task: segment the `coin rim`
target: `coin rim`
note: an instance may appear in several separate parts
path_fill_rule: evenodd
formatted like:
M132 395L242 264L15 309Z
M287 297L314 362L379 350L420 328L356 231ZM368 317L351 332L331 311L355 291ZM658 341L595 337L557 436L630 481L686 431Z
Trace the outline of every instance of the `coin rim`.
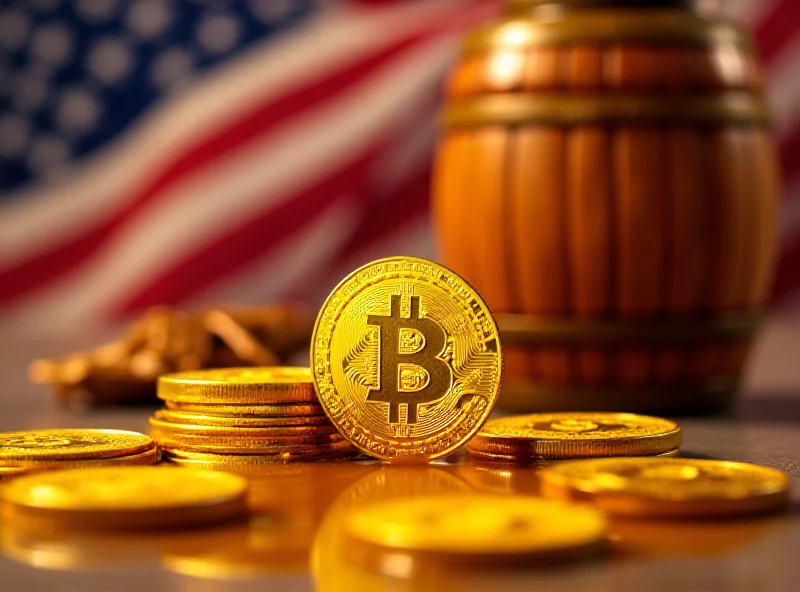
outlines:
M791 480L784 472L774 468L735 461L685 458L662 458L652 457L632 457L613 459L595 459L573 460L555 464L545 468L538 474L541 495L546 498L587 502L612 515L629 516L646 516L654 518L692 517L703 518L752 514L778 510L790 502ZM560 472L560 468L578 463L606 464L614 460L633 465L638 459L666 464L701 465L722 463L736 465L771 473L775 478L775 484L763 493L750 494L746 497L711 497L678 499L654 496L643 493L620 490L609 491L593 487L590 478L573 478Z
M488 421L501 423L507 419L541 416L550 417L562 415L567 418L592 415L625 416L633 418L644 418L672 424L673 429L655 434L574 439L553 437L544 437L519 435L515 436L478 432L466 445L467 451L506 455L524 458L547 460L618 456L649 456L679 448L682 443L682 431L680 425L671 420L641 414L608 412L558 412L550 413L515 415Z
M237 383L223 380L181 379L181 375L192 374L205 371L212 372L218 368L166 374L159 377L157 384L157 397L165 401L193 403L230 404L261 404L266 405L288 403L312 403L318 401L313 385L313 380L305 381L299 380L291 382L270 382L267 378L263 382ZM270 366L266 367L232 367L223 369L230 370L247 371L273 369L291 369L298 370L311 369L301 366Z
M353 270L334 287L320 308L313 328L309 358L314 390L325 413L340 434L361 452L380 460L398 462L418 462L446 456L461 447L473 437L487 421L499 398L504 371L504 356L502 350L501 336L497 322L490 308L477 289L459 274L443 264L422 258L409 256L392 256L378 259L367 263ZM372 267L393 261L416 262L444 270L467 286L484 309L493 327L497 345L498 367L498 377L494 390L487 398L487 407L483 415L468 432L456 443L431 453L415 454L382 454L361 444L345 432L337 423L328 407L326 399L322 394L315 365L317 346L317 339L323 314L338 291L360 273ZM362 429L362 434L371 435L369 429ZM413 450L404 448L403 453ZM385 446L391 451L390 443Z
M71 452L65 452L65 448L42 448L40 453L7 454L8 449L0 446L0 463L10 462L12 463L32 461L32 460L45 461L89 460L94 459L109 458L132 455L147 451L157 446L152 437L144 433L128 430L85 428L53 428L55 429L27 430L1 433L2 437L12 434L28 434L60 432L89 432L93 434L120 434L130 436L138 436L147 440L140 443L114 448L109 447L104 450L91 450L87 447L82 449L75 449ZM91 446L111 446L100 443Z

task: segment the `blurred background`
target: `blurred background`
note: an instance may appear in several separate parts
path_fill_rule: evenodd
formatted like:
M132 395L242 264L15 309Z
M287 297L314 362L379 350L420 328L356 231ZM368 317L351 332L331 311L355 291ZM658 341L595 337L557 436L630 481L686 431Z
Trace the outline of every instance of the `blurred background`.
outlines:
M256 304L286 298L318 305L336 283L358 265L381 256L400 254L436 257L429 216L430 174L445 76L457 58L463 34L500 14L500 0L345 1L323 0L5 0L0 3L0 329L19 326L43 333L113 325L157 304L196 306L208 303ZM700 3L703 11L723 13L751 30L763 58L783 177L780 257L772 295L773 307L800 302L800 8L798 0L720 0Z

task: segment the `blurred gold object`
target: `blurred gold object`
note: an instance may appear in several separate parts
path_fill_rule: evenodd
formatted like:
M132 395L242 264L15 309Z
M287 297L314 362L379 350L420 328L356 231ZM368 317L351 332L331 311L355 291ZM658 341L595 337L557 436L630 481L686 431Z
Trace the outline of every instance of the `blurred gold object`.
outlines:
M463 565L467 567L521 564L528 565L533 561L550 562L596 554L606 546L607 525L602 513L586 507L522 496L475 495L471 496L431 496L385 502L354 510L346 519L344 531L352 553L375 557L368 550L409 552L423 556L425 561Z
M281 367L211 369L178 373L161 376L158 381L158 397L166 401L210 404L217 403L271 404L296 403L313 403L317 401L313 386L310 369L303 367Z
M65 526L95 528L125 528L181 526L216 522L241 516L246 510L247 481L241 477L227 473L165 467L102 467L87 469L73 469L21 477L6 485L0 493L3 503L3 517L9 519L37 519Z
M59 360L36 360L31 364L29 372L31 380L38 383L52 383L57 397L63 402L73 404L113 403L152 398L155 391L155 381L161 374L212 367L278 365L286 362L291 355L307 346L313 323L313 316L305 308L289 305L273 305L253 308L213 308L194 314L161 307L149 310L131 329L125 337L86 353L76 353Z
M195 436L217 442L229 440L262 441L279 441L283 438L338 435L334 427L329 423L322 425L273 426L256 428L236 427L224 427L208 425L196 425L172 423L150 417L149 422L151 427L155 433L176 437L185 436Z
M591 502L601 509L611 514L657 517L714 517L747 514L777 510L786 506L789 500L790 481L787 475L777 470L749 464L727 461L638 457L583 460L558 463L544 469L540 474L541 493L546 497Z
M185 424L193 426L204 426L224 428L276 428L296 426L313 426L318 425L331 426L330 422L325 415L288 416L270 417L224 417L188 412L179 412L168 410L160 410L155 412L154 419L173 424Z
M160 410L149 420L153 436L165 450L165 457L175 464L213 467L240 466L254 462L237 460L240 455L258 456L254 464L280 463L302 460L337 458L353 454L355 450L337 431L319 405L314 389L309 368L285 367L265 367L261 368L233 368L176 373L160 377L158 385L158 396L179 409ZM181 456L181 452L213 454L211 461ZM184 410L188 407L199 412Z
M165 406L172 411L188 413L196 413L220 417L246 418L251 417L264 417L269 418L273 417L318 416L325 416L324 412L321 406L315 403L293 403L270 405L252 405L189 403L166 401Z
M49 429L41 430L0 433L0 463L24 464L28 461L44 462L104 459L134 455L147 452L155 448L155 442L148 436L135 432L116 430L86 429Z
M490 311L476 291L452 271L426 260L406 257L377 260L351 273L333 290L318 315L312 339L312 364L316 388L325 411L338 430L358 449L381 460L425 461L446 455L464 444L484 423L497 399L502 369L502 355L497 327Z
M533 414L500 418L488 422L466 446L470 453L487 458L498 457L519 460L538 460L614 456L640 456L662 454L677 449L681 443L681 430L677 424L667 419L624 413L563 412L565 413Z
M317 460L331 460L355 456L358 452L348 441L342 441L325 444L316 444L312 446L286 446L274 447L274 452L269 453L263 452L247 454L242 452L197 452L177 448L164 450L163 457L168 463L212 470L229 470L233 472L251 472L252 469L272 465L276 463L297 462Z

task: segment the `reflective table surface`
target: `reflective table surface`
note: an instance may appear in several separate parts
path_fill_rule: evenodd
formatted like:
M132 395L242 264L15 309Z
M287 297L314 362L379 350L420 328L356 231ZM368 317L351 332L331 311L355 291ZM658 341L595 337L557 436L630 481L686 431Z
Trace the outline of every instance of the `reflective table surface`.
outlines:
M536 468L476 463L461 455L418 468L389 467L370 461L274 465L251 477L250 521L199 529L105 535L21 529L0 523L0 590L12 592L71 590L84 591L167 591L312 590L345 592L423 590L533 590L784 591L800 590L800 314L771 317L756 346L739 406L727 417L683 418L684 454L757 463L787 471L794 480L793 504L787 513L758 519L684 523L631 520L612 520L612 543L606 557L544 568L515 571L436 570L407 555L390 555L363 565L339 539L342 517L348 509L375 501L422 494L491 492L536 495ZM116 408L78 412L55 406L47 389L28 384L27 365L35 357L56 356L102 343L103 337L44 338L7 331L0 334L0 431L61 427L99 427L147 431L147 418L156 407Z

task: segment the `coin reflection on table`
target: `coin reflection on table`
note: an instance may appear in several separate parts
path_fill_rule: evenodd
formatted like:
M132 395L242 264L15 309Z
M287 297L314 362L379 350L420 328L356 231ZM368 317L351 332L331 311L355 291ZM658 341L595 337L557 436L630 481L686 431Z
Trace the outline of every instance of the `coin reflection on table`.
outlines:
M177 547L163 556L163 564L166 569L185 577L219 580L246 580L278 575L300 575L308 573L310 551L321 521L328 507L339 494L361 478L380 468L377 463L322 462L284 465L257 465L241 468L239 474L246 477L249 483L248 504L253 515L248 524L232 532L222 540L217 537L202 538L189 548L182 549Z
M311 567L318 592L364 592L376 590L387 585L381 576L353 565L346 558L347 549L342 545L344 520L351 509L377 502L426 495L462 494L467 495L474 493L472 487L460 478L450 468L435 468L423 466L383 466L356 482L341 494L331 506L326 514L314 540L311 558ZM415 567L408 556L398 557L393 566L391 556L387 570L400 577L413 576Z
M548 464L546 463L529 464L521 465L486 461L473 457L467 457L463 462L455 466L454 470L457 475L472 486L478 491L492 493L534 495L538 494L538 472Z

